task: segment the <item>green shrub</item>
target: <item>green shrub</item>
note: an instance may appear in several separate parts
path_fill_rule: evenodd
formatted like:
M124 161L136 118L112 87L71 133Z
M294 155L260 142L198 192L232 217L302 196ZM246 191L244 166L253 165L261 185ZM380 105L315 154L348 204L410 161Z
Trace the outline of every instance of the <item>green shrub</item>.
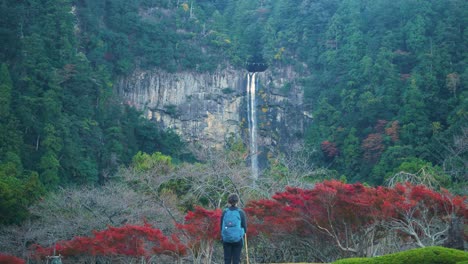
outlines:
M231 93L235 92L235 90L231 88L227 87L229 88L226 88L222 89L222 93L225 94L233 94Z
M406 251L373 258L354 258L338 260L333 264L352 264L356 263L383 264L411 264L415 263L422 264L459 264L464 263L468 264L468 252L441 247L428 247L424 248L414 249Z

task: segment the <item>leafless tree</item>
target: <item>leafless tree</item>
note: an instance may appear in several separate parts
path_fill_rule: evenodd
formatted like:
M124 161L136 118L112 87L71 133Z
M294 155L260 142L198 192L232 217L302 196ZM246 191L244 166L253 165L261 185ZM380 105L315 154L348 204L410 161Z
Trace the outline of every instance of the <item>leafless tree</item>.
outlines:
M409 206L406 208L402 208L399 212L399 216L388 221L386 225L389 229L408 235L415 243L416 247L422 247L439 245L443 245L447 239L452 219L456 217L455 212L455 208L450 197L448 197L448 194L444 194L444 201L440 203L431 203L420 201L414 206Z
M404 183L408 182L414 185L423 185L428 187L431 189L439 189L440 184L435 175L429 171L428 171L426 167L423 167L415 174L402 171L395 174L386 181L386 185L390 187L394 187L399 183Z
M453 179L466 183L468 180L468 127L464 127L461 129L461 133L453 138L453 144L442 144L447 153L443 161L443 168L445 172L453 177ZM461 191L465 194L468 193L467 186L468 185L464 184L464 190Z
M159 206L147 195L135 192L128 185L117 183L111 183L101 187L89 187L61 189L51 194L42 201L30 208L32 218L20 226L5 226L0 229L0 247L7 252L26 257L31 244L39 244L43 246L52 246L58 241L71 239L76 236L91 236L93 230L101 230L111 226L120 226L126 224L142 224L145 220L162 230L172 229L172 222L164 209Z
M270 165L268 170L263 172L263 177L260 177L257 182L255 191L257 194L257 198L269 198L273 193L284 191L286 186L309 189L314 187L314 183L330 174L330 172L325 169L317 168L315 166L311 161L312 153L307 150L303 147L299 147L292 151L293 150L283 153L274 153L268 156Z

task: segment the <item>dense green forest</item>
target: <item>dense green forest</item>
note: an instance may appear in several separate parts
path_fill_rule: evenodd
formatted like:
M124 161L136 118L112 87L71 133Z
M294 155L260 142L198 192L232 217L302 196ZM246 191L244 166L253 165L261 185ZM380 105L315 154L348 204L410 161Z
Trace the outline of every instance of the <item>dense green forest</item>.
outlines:
M186 70L205 72L230 65L241 68L246 60L263 60L272 68L292 65L302 78L290 82L304 88L305 109L314 115L314 122L304 135L307 150L311 155L310 163L317 168L327 168L331 177L345 177L350 181L359 181L377 185L398 172L435 175L443 185L463 193L468 169L466 145L468 134L467 48L468 3L462 0L376 0L304 0L300 1L272 0L33 0L24 1L2 0L0 4L0 177L0 224L17 223L27 217L27 207L47 192L61 186L105 183L121 165L126 166L138 151L149 153L159 151L177 160L190 159L183 142L171 131L162 131L134 110L120 103L113 90L115 78L132 72L136 68L158 68L171 72Z
M113 16L122 13L127 1L121 1L119 9L112 9L112 4L105 1L87 1L90 3L74 3L70 1L2 1L0 7L0 37L2 44L0 50L0 101L0 206L1 224L20 222L27 217L27 207L45 193L60 186L103 183L122 165L128 164L137 151L153 152L159 150L178 159L185 155L184 148L177 135L169 131L165 132L158 130L155 124L141 117L140 113L121 104L113 91L113 78L125 68L123 59L111 58L111 51L123 55L128 54L118 44L124 33L111 31L115 23ZM108 6L108 13L103 18L104 6ZM77 16L75 4L80 6L80 12ZM86 12L87 4L94 5ZM106 26L98 29L103 22Z

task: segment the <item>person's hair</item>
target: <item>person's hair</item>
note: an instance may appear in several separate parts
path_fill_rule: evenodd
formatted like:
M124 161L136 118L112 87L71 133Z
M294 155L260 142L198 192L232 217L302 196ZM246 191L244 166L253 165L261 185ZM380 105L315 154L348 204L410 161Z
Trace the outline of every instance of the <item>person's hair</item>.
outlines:
M234 194L230 194L228 198L228 203L233 206L237 204L239 200L239 198L237 194L233 193Z

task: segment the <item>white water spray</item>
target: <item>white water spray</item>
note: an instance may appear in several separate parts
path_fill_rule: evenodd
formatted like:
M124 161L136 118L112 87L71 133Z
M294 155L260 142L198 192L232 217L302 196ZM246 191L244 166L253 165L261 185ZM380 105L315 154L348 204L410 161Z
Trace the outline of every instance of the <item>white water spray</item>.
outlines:
M257 135L257 127L256 104L256 73L254 72L252 73L248 73L247 80L247 89L248 107L247 111L248 115L248 125L250 133L250 149L251 167L252 177L254 180L258 179L258 159L257 154L258 156Z

